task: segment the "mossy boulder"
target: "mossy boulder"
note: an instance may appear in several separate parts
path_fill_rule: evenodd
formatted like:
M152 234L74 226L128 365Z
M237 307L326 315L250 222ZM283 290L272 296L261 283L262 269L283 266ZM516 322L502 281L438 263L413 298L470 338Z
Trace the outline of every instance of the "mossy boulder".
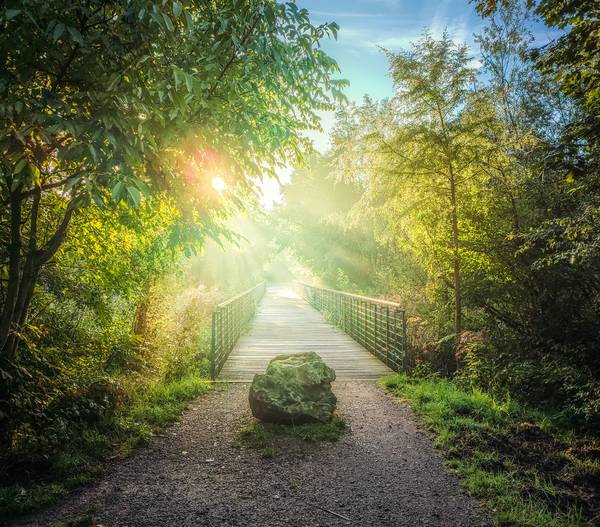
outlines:
M330 421L336 406L337 400L331 389L331 383L335 378L335 371L324 363L320 356L314 352L279 355L270 361L265 374L256 374L250 389L249 400L253 415L262 421L283 424L299 424Z

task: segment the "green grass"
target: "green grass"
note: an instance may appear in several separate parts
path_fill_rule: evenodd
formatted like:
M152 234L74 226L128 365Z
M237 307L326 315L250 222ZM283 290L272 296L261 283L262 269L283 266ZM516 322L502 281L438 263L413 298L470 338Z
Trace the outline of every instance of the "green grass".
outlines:
M0 487L0 519L12 518L48 506L75 488L93 481L103 473L107 460L126 457L133 449L145 444L159 430L177 420L190 401L211 389L211 384L193 375L168 383L153 383L132 396L129 404L125 406L116 414L95 425L82 430L70 441L55 448L50 452L43 452L24 466L29 476L28 480ZM14 453L14 457L22 459L31 458L33 453Z
M258 451L262 457L269 458L274 457L278 451L288 446L292 442L299 442L314 443L323 441L334 442L338 440L346 428L346 422L339 416L335 415L330 422L298 425L281 425L261 422L256 420L243 427L236 436L238 444Z
M402 374L394 374L383 379L382 383L391 393L409 402L433 434L436 446L444 452L449 466L459 476L469 493L485 502L501 526L544 527L579 527L591 525L599 511L595 504L600 488L600 446L596 439L579 437L572 431L562 429L552 415L527 409L513 401L497 401L486 393L476 390L466 391L449 381L435 377L425 378L412 378Z

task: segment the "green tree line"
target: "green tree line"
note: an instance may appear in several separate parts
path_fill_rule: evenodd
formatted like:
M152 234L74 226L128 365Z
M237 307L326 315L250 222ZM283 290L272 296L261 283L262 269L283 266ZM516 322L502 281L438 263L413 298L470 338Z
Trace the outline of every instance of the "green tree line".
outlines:
M552 407L574 422L592 427L600 423L600 256L599 145L598 20L593 3L547 0L540 2L480 2L477 7L487 20L483 31L476 36L477 50L470 50L446 33L438 37L426 32L410 49L386 53L395 94L384 101L348 105L339 111L330 153L314 161L311 169L299 171L286 192L287 206L282 209L281 240L329 286L354 291L362 291L400 300L411 315L409 333L423 363L447 371L457 371L458 378L501 395L517 395L527 401ZM550 27L560 29L560 36L541 48L535 44L526 24L530 17L540 17ZM315 199L323 195L323 209Z

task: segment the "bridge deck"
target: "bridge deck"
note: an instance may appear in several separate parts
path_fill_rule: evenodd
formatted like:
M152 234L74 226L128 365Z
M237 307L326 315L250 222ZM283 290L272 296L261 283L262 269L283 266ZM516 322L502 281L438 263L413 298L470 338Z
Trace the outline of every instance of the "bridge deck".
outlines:
M372 380L392 371L360 345L338 328L326 322L320 313L300 298L290 286L273 286L268 288L249 332L241 337L224 366L220 375L220 380L251 381L255 373L263 373L269 361L278 354L316 351L336 372L337 380Z

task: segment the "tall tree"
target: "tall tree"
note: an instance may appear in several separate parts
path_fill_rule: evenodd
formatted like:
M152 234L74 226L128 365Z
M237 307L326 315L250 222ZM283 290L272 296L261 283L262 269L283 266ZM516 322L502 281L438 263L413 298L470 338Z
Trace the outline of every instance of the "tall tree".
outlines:
M394 170L399 178L416 180L416 185L446 202L446 210L441 213L448 214L452 256L452 282L454 302L454 331L458 339L463 329L461 259L461 235L459 225L459 194L472 160L463 147L465 131L462 120L462 113L474 81L475 71L468 65L470 60L466 46L455 44L447 33L437 41L427 34L409 50L396 53L388 53L391 74L396 89L394 109L397 113L398 126L389 138L381 137L382 145L394 159Z
M600 72L597 62L600 21L597 2L593 0L525 0L471 0L480 14L488 18L498 12L508 12L523 3L536 15L542 18L546 25L560 30L560 35L549 43L534 50L533 55L540 70L551 75L565 94L581 102L588 110L584 122L587 133L598 139L598 132L600 109Z
M273 170L277 165L302 155L307 143L300 135L301 129L319 126L315 111L330 105L339 95L344 82L332 79L338 65L319 48L319 39L336 33L336 24L311 25L307 11L290 2L283 5L272 0L230 0L222 2L180 1L77 0L24 0L5 3L0 15L0 202L1 270L0 359L10 362L16 348L18 331L24 323L41 267L51 260L65 239L71 218L83 207L124 201L135 210L145 194L161 191L180 206L182 226L175 242L189 243L198 235L217 231L220 205L210 185L212 176L219 174L232 186L250 190L254 178Z

